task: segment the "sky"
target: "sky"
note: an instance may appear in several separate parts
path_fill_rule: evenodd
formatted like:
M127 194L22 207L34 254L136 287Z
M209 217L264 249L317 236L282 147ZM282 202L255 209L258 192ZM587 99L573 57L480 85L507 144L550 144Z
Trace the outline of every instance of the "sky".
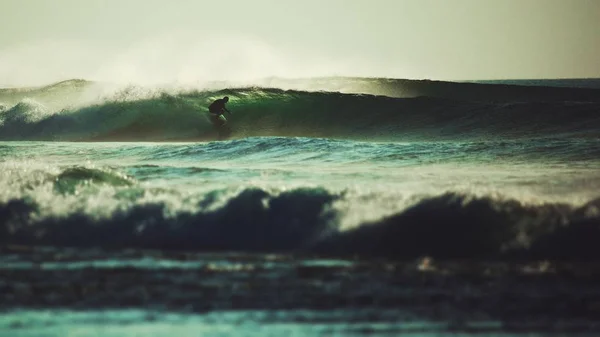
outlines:
M267 77L356 76L448 80L567 78L583 78L600 77L600 0L231 0L227 1L203 0L0 0L0 86L41 85L72 78L131 83L195 83L218 80L248 80Z

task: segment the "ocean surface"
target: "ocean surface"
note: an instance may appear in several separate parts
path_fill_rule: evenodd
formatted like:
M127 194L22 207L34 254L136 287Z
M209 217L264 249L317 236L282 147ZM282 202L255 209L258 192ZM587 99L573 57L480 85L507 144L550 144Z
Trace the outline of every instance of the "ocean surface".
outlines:
M459 82L341 77L290 80L273 78L251 83L214 83L197 88L124 86L73 79L44 87L0 89L0 336L400 336L597 336L600 331L600 88L599 80L547 80ZM207 116L207 105L224 95L230 96L227 133L214 129Z

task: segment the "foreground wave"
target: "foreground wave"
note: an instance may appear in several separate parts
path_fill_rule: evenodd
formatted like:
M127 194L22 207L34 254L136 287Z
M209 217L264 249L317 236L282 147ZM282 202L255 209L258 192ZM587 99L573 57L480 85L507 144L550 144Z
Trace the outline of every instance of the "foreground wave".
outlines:
M321 188L301 188L275 194L256 188L244 189L221 206L213 207L217 202L214 194L208 194L200 203L198 211L183 211L170 215L166 205L161 203L139 204L126 209L116 210L106 218L100 218L78 210L60 216L46 215L37 203L27 198L12 199L0 205L0 243L9 244L81 247L123 247L203 251L290 252L320 253L328 255L355 255L394 258L412 258L425 255L443 258L511 258L600 259L600 249L597 243L600 238L600 198L578 207L557 203L538 205L527 205L515 200L503 200L452 193L424 199L405 210L371 223L365 223L351 229L341 229L337 220L341 214L332 206L335 201L345 198L343 194L333 194Z

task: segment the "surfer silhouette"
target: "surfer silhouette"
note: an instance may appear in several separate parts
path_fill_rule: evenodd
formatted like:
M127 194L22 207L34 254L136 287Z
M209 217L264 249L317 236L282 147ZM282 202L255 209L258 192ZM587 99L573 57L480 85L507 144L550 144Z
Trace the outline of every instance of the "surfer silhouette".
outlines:
M213 124L218 127L224 126L227 122L227 119L222 115L226 112L232 115L232 113L227 109L225 105L230 99L226 96L221 99L218 99L209 105L210 119Z

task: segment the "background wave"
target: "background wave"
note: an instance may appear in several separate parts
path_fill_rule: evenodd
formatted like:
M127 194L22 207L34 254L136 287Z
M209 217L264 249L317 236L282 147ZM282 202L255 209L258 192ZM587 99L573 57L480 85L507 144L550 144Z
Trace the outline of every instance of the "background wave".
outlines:
M476 139L560 136L577 137L596 137L600 128L600 90L591 89L424 81L372 79L320 79L315 79L287 83L274 80L264 83L310 90L322 88L334 90L325 92L290 90L255 87L204 91L152 90L130 87L105 96L94 103L85 103L83 92L94 85L84 81L67 81L47 87L34 89L5 89L0 92L0 100L4 106L0 111L0 140L132 141L201 140L215 139L217 135L207 117L207 106L213 99L227 95L231 97L229 106L235 115L229 118L233 138L256 136L296 136L352 139L357 140L415 140ZM63 102L73 102L70 106Z

